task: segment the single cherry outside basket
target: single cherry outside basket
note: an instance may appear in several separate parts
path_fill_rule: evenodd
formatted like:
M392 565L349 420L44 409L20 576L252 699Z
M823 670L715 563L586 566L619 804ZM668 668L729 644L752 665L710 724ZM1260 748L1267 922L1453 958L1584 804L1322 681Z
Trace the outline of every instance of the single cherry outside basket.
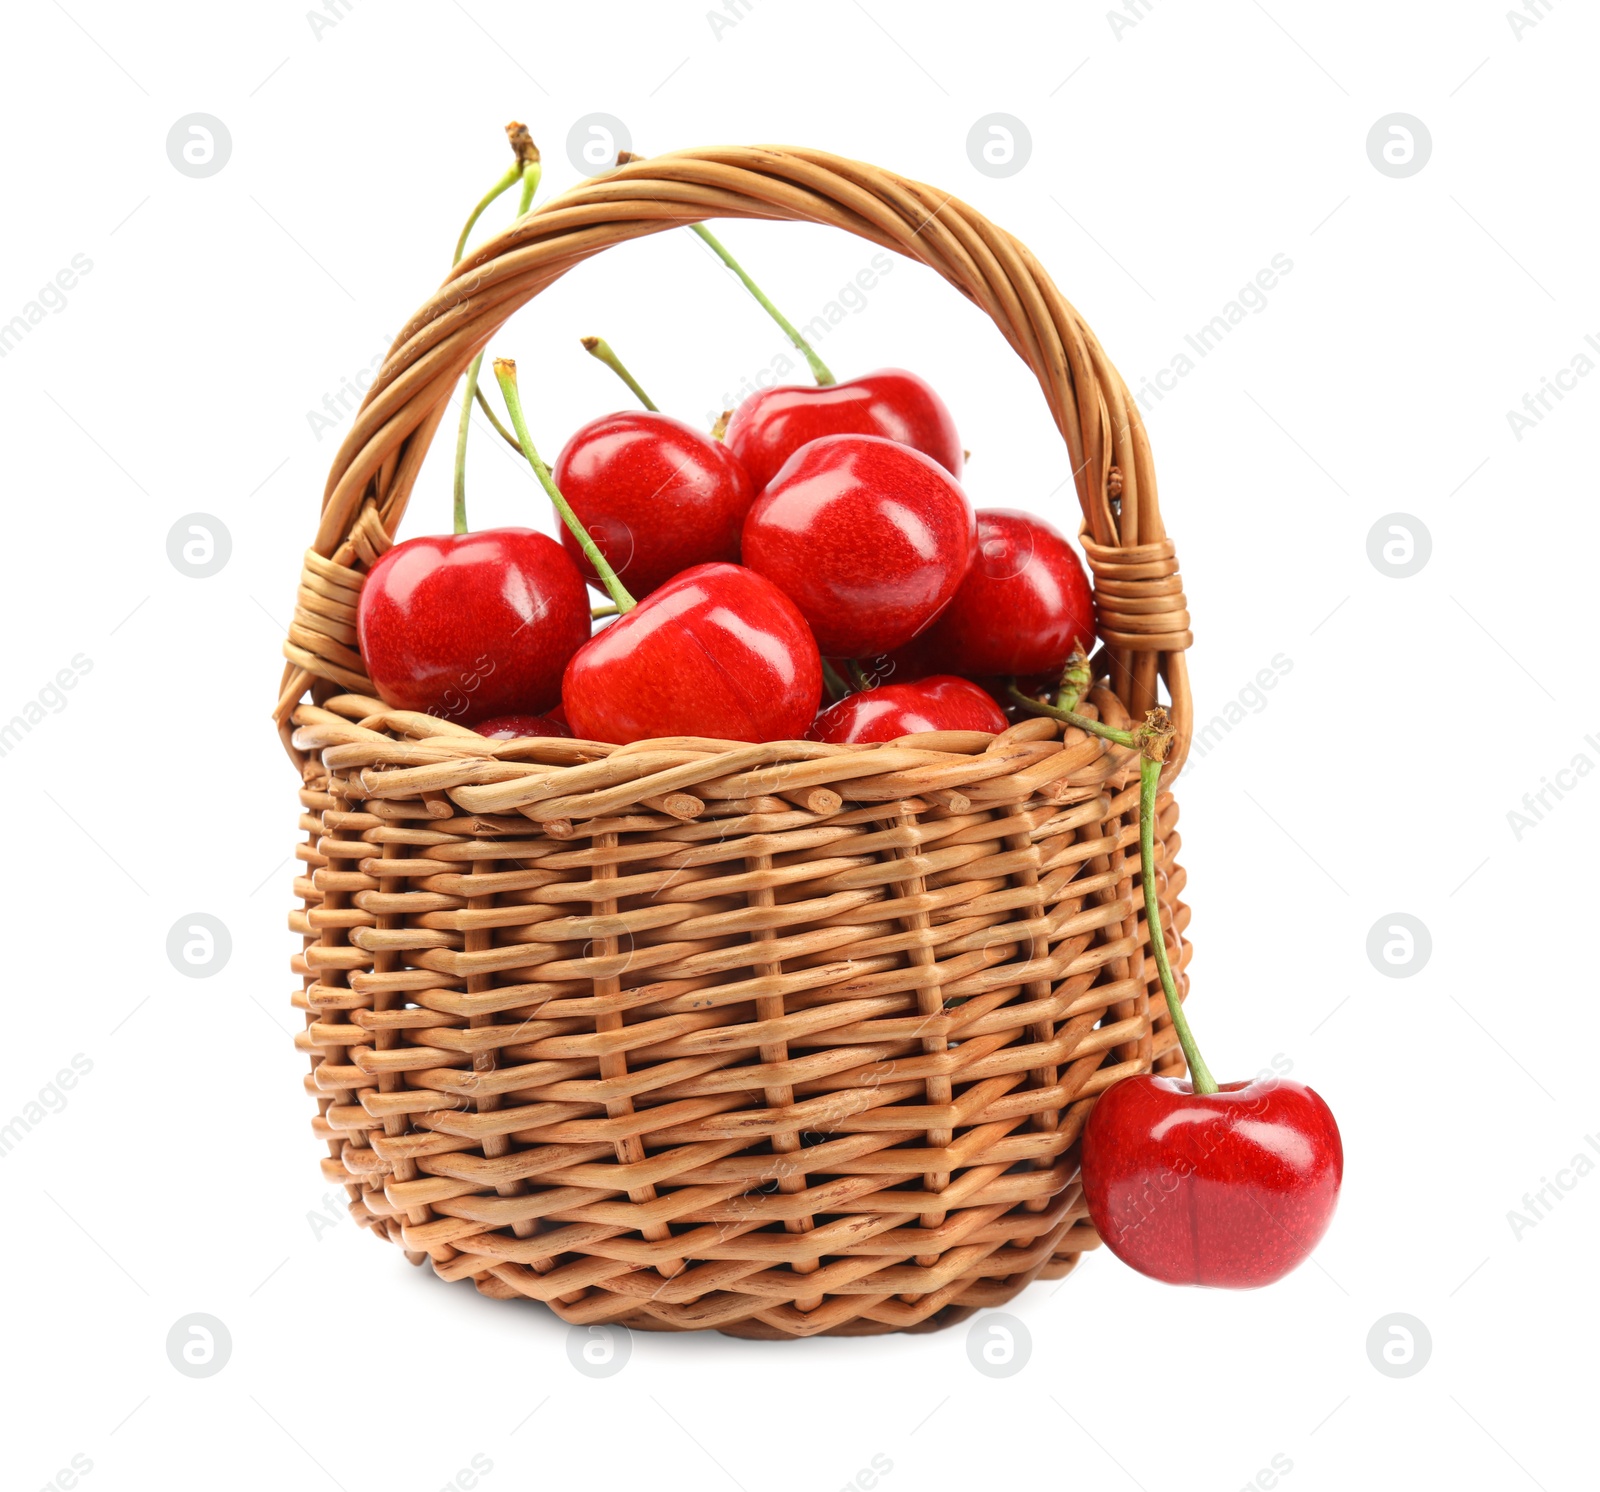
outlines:
M466 367L515 311L581 261L613 245L709 218L761 218L828 224L929 266L982 309L1038 378L1075 474L1102 638L1089 710L1122 727L1166 696L1178 734L1166 779L1182 767L1191 728L1187 613L1138 409L1088 328L1023 245L952 196L872 166L803 148L721 147L637 160L547 202L459 264L396 340L331 469L318 533L305 561L276 718L302 776L297 975L324 1177L347 1188L352 1216L443 1276L495 1297L540 1299L568 1322L778 1338L933 1329L1008 1300L1034 1279L1061 1277L1096 1243L1077 1183L1077 1142L1094 1099L1121 1076L1183 1068L1149 951L1139 883L1134 753L1044 718L1027 719L1000 735L941 732L868 747L708 740L491 742L451 722L385 707L363 669L354 622L363 575L394 540L420 465ZM1163 790L1156 824L1163 918L1181 989L1188 955L1174 802Z

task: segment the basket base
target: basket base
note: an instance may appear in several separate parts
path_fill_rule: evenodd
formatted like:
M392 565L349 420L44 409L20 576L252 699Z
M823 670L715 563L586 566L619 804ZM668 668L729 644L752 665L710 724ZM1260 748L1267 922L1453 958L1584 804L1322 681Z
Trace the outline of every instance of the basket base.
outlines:
M979 1304L952 1303L909 1325L880 1322L864 1315L812 1334L821 1337L867 1337L896 1334L929 1334L959 1325L972 1317L981 1309L992 1309L1008 1302L1037 1280L1062 1279L1076 1267L1082 1254L1074 1253L1068 1256L1052 1258L1044 1268L1019 1280L1015 1287ZM794 1340L797 1334L756 1319L713 1328L718 1334L747 1340L784 1341ZM696 1328L677 1327L652 1316L642 1315L636 1319L623 1318L619 1323L631 1330L675 1333L700 1330Z
M1019 1281L1015 1288L980 1304L951 1303L914 1324L906 1325L879 1322L867 1317L860 1317L815 1334L832 1337L867 1337L895 1334L913 1335L934 1333L964 1323L983 1309L993 1309L1015 1298L1036 1281L1061 1279L1074 1270L1082 1256L1080 1252L1053 1258L1043 1268ZM753 1340L794 1340L794 1334L754 1320L715 1329L722 1335ZM661 1329L661 1323L653 1321L648 1324L640 1323L639 1329Z
M809 1330L775 1325L753 1316L721 1325L678 1325L648 1312L608 1314L598 1319L633 1331L674 1334L707 1332L746 1340L784 1341L816 1336L841 1337L869 1337L894 1334L928 1334L964 1323L979 1311L1005 1305L1035 1281L1062 1279L1076 1268L1083 1252L1099 1243L1081 1227L1075 1231L1070 1252L1052 1253L1042 1265L1002 1281L991 1280L971 1287L962 1293L983 1297L969 1302L951 1301L921 1318L900 1322L879 1320L870 1315L853 1316L830 1326ZM523 1300L527 1298L494 1276L471 1280L480 1293L496 1299ZM572 1320L567 1311L541 1302L564 1320Z
M927 1334L961 1323L976 1313L977 1307L952 1305L943 1308L915 1325L903 1327L860 1318L816 1334L833 1337L863 1337L893 1334ZM793 1334L757 1321L752 1321L718 1329L719 1334L743 1339L767 1341L793 1340ZM661 1323L652 1323L642 1329L658 1328Z

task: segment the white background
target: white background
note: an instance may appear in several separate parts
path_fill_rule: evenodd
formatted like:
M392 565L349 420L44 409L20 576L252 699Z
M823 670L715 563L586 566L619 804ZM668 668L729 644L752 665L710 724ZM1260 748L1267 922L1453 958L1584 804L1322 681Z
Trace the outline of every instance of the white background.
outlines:
M842 1489L883 1456L882 1487L1244 1488L1279 1456L1284 1488L1590 1486L1597 1179L1561 1171L1600 1128L1593 1064L1592 856L1600 783L1587 775L1518 837L1506 815L1600 737L1593 677L1594 377L1518 440L1506 416L1600 332L1594 277L1595 13L1567 0L1518 33L1499 2L1156 1L1119 33L1101 5L734 0L736 23L713 29L705 1L595 5L359 0L319 32L298 3L214 6L70 0L8 10L3 51L8 230L0 241L0 323L81 252L94 267L0 362L9 533L0 719L19 713L79 653L93 666L2 759L10 906L0 1120L20 1113L78 1053L93 1069L5 1153L6 1486L42 1488L79 1454L87 1487L439 1489L484 1457L483 1485ZM1338 1113L1348 1156L1343 1206L1313 1264L1264 1293L1204 1293L1157 1286L1102 1252L1011 1305L1032 1339L1025 1369L995 1381L969 1365L966 1334L773 1344L638 1335L625 1370L599 1382L573 1370L555 1317L442 1284L345 1220L328 1227L290 1007L288 903L296 787L268 719L299 562L341 428L318 439L307 414L375 359L441 276L464 211L508 162L500 126L522 117L545 150L547 192L575 180L565 143L573 122L600 110L626 121L636 151L725 142L803 142L871 160L956 192L1028 242L1137 388L1279 253L1293 271L1147 416L1195 622L1193 677L1202 719L1224 710L1279 653L1293 666L1181 785L1199 1037L1219 1075L1246 1077L1281 1053ZM574 272L502 334L544 448L624 397L575 339L604 332L664 406L698 423L786 345L687 232L634 244ZM1036 389L983 318L924 270L901 262L821 347L841 377L899 363L930 377L959 419L977 505L1028 505L1075 532L1065 458ZM820 311L872 251L821 229L731 223L724 237L796 321ZM479 432L472 451L473 521L551 524L526 472ZM164 953L169 927L202 910L231 930L232 958L214 979L181 978ZM188 1379L167 1362L167 1330L194 1311L226 1323L233 1355L216 1377ZM196 581L167 561L168 529L193 511L223 520L234 547L220 575ZM233 144L224 170L193 180L168 162L168 129L195 111L224 120ZM1397 110L1426 122L1433 153L1422 171L1397 180L1368 160L1368 129ZM1386 978L1366 956L1369 929L1395 911L1427 926L1433 954L1411 978ZM1422 520L1433 550L1419 574L1396 580L1368 560L1368 530L1395 511ZM1368 1331L1396 1311L1426 1323L1432 1356L1413 1377L1386 1377L1368 1360ZM1006 179L973 168L967 131L994 111L1026 123L1032 156ZM435 450L404 532L447 527L448 461ZM1557 1172L1576 1184L1518 1236L1507 1215Z

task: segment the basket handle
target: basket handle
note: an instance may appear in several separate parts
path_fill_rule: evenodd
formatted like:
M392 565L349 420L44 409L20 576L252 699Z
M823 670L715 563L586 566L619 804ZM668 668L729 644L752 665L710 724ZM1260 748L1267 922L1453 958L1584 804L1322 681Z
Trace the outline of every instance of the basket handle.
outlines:
M1176 559L1162 521L1150 448L1137 406L1089 328L1021 242L954 197L871 165L801 147L729 146L675 152L631 162L545 202L459 263L397 337L331 467L318 531L307 557L276 715L282 729L305 690L373 692L355 647L354 614L362 574L393 540L424 456L462 373L511 315L578 263L614 244L711 218L754 218L808 222L837 227L930 267L990 315L1012 348L1035 373L1068 451L1084 519L1081 538L1091 568L1112 686L1135 717L1157 702L1157 677L1165 678L1178 740L1167 772L1175 774L1187 752L1192 716L1184 652L1193 641Z

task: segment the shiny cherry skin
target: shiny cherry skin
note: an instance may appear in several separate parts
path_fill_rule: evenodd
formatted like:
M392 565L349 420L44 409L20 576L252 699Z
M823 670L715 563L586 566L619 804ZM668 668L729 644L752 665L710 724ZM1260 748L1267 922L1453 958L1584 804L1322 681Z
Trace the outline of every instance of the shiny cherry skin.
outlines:
M693 567L672 579L592 638L569 662L561 690L566 718L578 738L623 744L642 739L685 735L756 742L801 738L815 716L821 692L821 661L814 641L796 605L767 579L737 564L713 563Z
M738 560L742 523L756 491L747 472L726 445L674 418L648 411L626 411L603 416L580 428L563 447L554 469L555 483L631 594L639 600L682 571L700 563ZM598 577L572 534L562 528L562 543L587 580L598 585Z
M549 716L521 714L510 714L496 717L474 723L471 728L480 735L492 740L506 740L545 737L571 738L572 733L565 725Z
M936 731L977 731L998 734L1009 726L1003 712L983 689L962 678L934 675L915 682L885 685L847 696L819 714L807 734L808 739L839 744L893 740L906 735Z
M743 564L767 577L796 603L826 656L852 658L880 654L903 645L926 627L949 602L968 573L977 540L973 511L956 479L928 456L880 436L846 434L822 437L796 451L752 505L743 526Z
M424 712L455 720L515 712L540 713L558 700L560 679L570 657L591 635L590 604L582 576L561 546L544 534L522 528L503 528L458 535L423 536L395 545L377 561L364 583L357 608L357 632L363 661L381 698L394 708Z
M1053 674L1057 679L1074 648L1090 655L1096 635L1092 589L1073 547L1053 526L1025 512L990 508L976 513L978 542L974 563L949 605L917 642L948 671L972 678Z
M1091 1220L1113 1254L1140 1272L1170 1283L1247 1289L1272 1283L1300 1265L1322 1237L1335 1210L1343 1175L1342 1143L1334 1117L1321 1096L1300 1083L1272 1077L1223 1085L1216 1094L1195 1095L1188 1081L1146 1074L1127 1078L1111 1086L1092 1109L1082 1140L1082 1184Z
M884 369L846 382L823 386L780 386L758 391L745 400L733 414L726 432L727 445L749 472L757 490L765 487L796 449L822 436L849 433L882 436L925 453L957 478L963 470L963 451L951 413L931 386L915 374L899 369Z

